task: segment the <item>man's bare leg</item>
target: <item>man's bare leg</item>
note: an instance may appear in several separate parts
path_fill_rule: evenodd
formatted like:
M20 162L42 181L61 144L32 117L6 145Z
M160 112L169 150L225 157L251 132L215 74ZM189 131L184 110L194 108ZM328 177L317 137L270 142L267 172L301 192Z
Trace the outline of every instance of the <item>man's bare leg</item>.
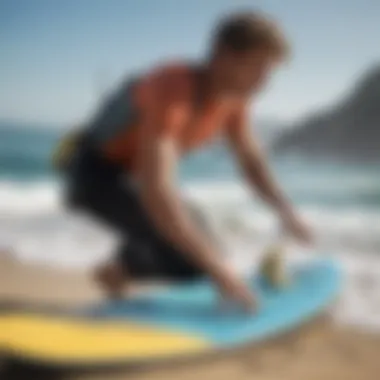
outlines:
M111 262L97 268L95 271L93 276L96 283L99 285L109 298L113 299L117 299L122 298L125 288L128 287L128 277L125 272L125 269L121 267L121 265L115 262Z

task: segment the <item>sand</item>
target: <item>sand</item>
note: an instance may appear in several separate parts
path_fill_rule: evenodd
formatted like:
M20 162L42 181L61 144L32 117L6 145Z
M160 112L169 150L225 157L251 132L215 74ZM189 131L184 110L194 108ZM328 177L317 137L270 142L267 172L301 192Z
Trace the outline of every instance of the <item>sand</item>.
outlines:
M192 379L203 380L246 380L250 379L267 380L375 380L380 378L380 336L357 331L352 328L336 325L327 317L323 317L291 334L277 339L264 345L247 347L233 353L227 353L211 359L195 360L180 364L134 370L126 370L96 374L67 374L66 379L87 380L95 379L168 380L175 379L188 380ZM86 301L101 299L102 295L85 273L41 267L35 264L23 264L5 255L0 255L0 302L6 300L50 303L69 306L78 305ZM37 374L9 370L3 365L0 369L0 379L38 379Z

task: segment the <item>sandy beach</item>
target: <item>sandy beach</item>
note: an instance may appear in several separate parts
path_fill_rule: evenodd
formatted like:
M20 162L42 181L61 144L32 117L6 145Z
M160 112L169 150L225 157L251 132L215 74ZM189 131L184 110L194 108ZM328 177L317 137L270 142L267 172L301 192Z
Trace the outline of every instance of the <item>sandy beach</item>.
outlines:
M327 317L323 317L300 330L260 346L247 347L236 352L225 354L199 362L194 360L184 363L130 371L124 370L120 371L86 375L71 374L65 378L82 380L87 379L132 379L136 380L165 379L224 379L290 380L336 380L340 379L351 380L376 380L380 371L380 336L361 332L342 326L337 326ZM102 295L84 273L42 267L35 264L26 264L18 262L4 254L0 259L0 300L39 302L71 306L88 301L101 299ZM9 371L3 365L3 379L30 378L32 374Z

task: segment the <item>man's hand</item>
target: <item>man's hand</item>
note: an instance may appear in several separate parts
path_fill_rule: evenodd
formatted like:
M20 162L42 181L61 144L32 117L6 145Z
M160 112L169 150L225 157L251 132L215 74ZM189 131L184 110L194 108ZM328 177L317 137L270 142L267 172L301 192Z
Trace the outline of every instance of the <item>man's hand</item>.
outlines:
M289 210L282 214L282 221L284 226L284 230L293 236L298 240L303 243L310 244L312 241L312 234L310 230L306 224L293 212L293 211Z
M227 305L231 302L239 305L246 311L250 313L255 312L257 308L257 303L256 299L254 295L249 288L243 281L231 274L223 271L223 275L218 278L215 278L215 281L219 289L222 299Z

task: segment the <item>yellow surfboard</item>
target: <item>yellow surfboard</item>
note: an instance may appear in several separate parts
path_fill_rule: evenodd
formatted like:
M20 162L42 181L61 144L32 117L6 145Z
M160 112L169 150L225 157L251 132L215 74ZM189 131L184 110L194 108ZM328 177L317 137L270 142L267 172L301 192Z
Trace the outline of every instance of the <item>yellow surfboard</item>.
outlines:
M200 353L211 345L203 338L184 334L180 332L130 321L104 321L72 318L40 314L34 314L19 312L12 312L0 317L0 350L10 356L41 364L47 363L59 366L94 365L108 365L114 363L140 362L167 358L184 354Z

